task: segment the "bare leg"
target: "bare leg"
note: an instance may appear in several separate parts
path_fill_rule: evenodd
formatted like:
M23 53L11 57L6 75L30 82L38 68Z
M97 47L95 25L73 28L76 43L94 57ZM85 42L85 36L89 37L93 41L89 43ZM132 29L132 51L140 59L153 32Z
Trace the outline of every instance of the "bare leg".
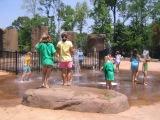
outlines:
M52 68L47 68L46 72L45 81L44 81L46 89L47 88L49 88L48 81L50 75L52 70Z
M109 89L107 79L106 81L106 89Z
M135 73L135 81L137 81L138 76L139 72L138 69Z
M111 81L108 81L109 89L112 89Z
M48 68L44 67L42 69L42 86L45 86L45 80L47 69Z
M132 71L132 82L135 82L136 72L134 71Z
M27 73L23 72L25 73L22 74L21 81L24 81L25 77L26 77Z
M117 62L116 67L116 73L120 72L119 71L118 65L119 65Z
M67 76L66 69L61 69L61 74L63 81L63 85L68 85L66 84L67 82Z
M27 80L31 79L31 75L32 75L30 71L28 74L27 72Z
M144 71L144 75L143 82L144 85L147 85L147 71Z
M120 71L119 68L120 64L117 65L118 73Z
M68 85L71 85L72 75L72 73L71 69L67 69L67 81Z

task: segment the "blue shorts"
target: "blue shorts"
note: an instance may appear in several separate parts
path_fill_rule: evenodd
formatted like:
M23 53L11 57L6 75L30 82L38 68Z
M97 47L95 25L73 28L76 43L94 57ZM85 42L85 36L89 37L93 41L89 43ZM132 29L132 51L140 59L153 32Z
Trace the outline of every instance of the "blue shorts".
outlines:
M131 62L131 70L133 71L137 71L138 69L139 63L137 62Z
M31 70L30 66L25 65L23 68L23 72L26 73L32 72L31 71Z

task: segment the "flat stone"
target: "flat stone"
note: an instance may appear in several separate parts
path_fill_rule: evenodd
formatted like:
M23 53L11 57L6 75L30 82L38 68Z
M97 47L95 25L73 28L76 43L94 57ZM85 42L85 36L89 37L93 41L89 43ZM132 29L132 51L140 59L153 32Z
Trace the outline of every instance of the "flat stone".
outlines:
M83 112L103 113L118 113L126 110L129 108L128 99L125 95L117 92L113 90L107 90L95 88L86 87L70 86L55 86L52 88L48 89L44 88L38 89L30 89L26 91L23 97L22 104L33 107L45 108L49 109L60 110L67 110Z

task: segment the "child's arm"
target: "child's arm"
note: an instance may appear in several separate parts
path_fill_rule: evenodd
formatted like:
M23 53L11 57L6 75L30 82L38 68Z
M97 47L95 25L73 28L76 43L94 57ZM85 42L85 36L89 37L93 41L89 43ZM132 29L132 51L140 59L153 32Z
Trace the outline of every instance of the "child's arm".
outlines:
M141 62L142 61L140 55L137 55L138 61Z
M115 71L115 68L113 63L113 67L112 65L113 68L113 71Z
M100 69L100 71L103 71L103 65Z
M144 71L144 62L142 65L142 71Z
M151 60L150 56L147 60L147 62L150 62Z
M130 58L130 62L132 62L132 55Z
M100 69L102 71L104 71L105 67L106 67L105 64L104 62Z

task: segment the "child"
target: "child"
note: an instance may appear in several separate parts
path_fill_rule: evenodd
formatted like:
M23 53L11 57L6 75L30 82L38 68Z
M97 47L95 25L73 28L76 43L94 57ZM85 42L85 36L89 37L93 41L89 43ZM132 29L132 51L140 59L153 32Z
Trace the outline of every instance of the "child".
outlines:
M109 89L107 88L111 89L112 87L111 83L114 79L114 66L110 56L105 56L105 62L102 68L104 72L105 76L106 84L106 89Z
M26 53L26 55L24 56L24 60L23 73L21 78L21 82L22 81L28 80L27 81L30 79L31 75L31 57L32 53L30 52Z
M64 33L61 34L62 40L57 43L57 57L58 55L60 60L59 65L60 70L61 68L61 76L63 81L63 85L71 86L69 85L71 85L72 77L72 67L73 65L72 56L74 52L73 45L71 41L69 39L68 34L64 32Z
M144 59L142 67L142 71L144 75L143 80L143 84L146 85L147 85L147 78L148 66L148 62L151 60L149 59Z
M138 54L137 49L135 49L134 48L133 53L131 56L130 60L131 64L132 78L132 82L135 82L133 83L137 82L138 70L139 66L140 58Z
M48 81L50 75L53 67L54 59L54 55L56 51L54 46L51 42L51 37L49 35L43 34L41 38L39 43L37 43L35 47L37 51L38 53L39 51L40 57L42 68L42 75L43 73L42 79L42 83L41 87L44 88L49 88Z
M121 53L120 55L119 51L116 51L115 61L116 69L117 74L119 72L119 68L121 60Z
M80 67L82 67L82 63L84 59L84 55L82 50L80 48L78 51L78 55Z

